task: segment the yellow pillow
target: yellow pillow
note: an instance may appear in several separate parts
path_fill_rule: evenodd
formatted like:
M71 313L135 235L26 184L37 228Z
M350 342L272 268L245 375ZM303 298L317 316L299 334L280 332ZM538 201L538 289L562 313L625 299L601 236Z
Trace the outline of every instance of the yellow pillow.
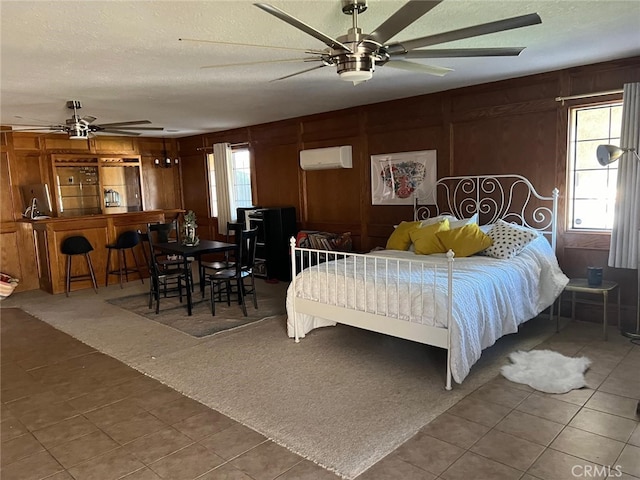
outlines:
M491 246L493 241L490 237L482 232L477 224L469 224L462 227L436 233L437 240L439 240L444 251L453 250L456 257L467 257L479 252Z
M446 252L442 245L436 236L438 232L449 230L449 219L445 219L437 223L410 231L410 239L414 244L416 254L426 255L436 253L442 253Z
M389 238L386 245L386 249L395 250L407 250L411 244L410 233L413 230L419 227L421 221L408 222L402 221L395 229Z

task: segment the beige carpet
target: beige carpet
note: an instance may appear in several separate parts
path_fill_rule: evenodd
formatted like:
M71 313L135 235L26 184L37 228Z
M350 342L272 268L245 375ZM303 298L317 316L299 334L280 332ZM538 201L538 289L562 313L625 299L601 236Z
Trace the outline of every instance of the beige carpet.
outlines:
M208 288L205 292L205 299L199 292L193 293L193 305L191 317L186 314L186 297L181 304L178 297L161 298L159 314L155 314L155 302L148 308L149 297L148 293L144 293L109 299L109 303L196 337L203 337L245 325L265 318L284 314L286 310L282 292L282 288L269 288L270 284L262 283L257 296L258 308L254 308L252 295L246 298L247 317L245 317L240 307L232 296L231 305L225 302L216 302L216 315L212 316Z
M286 336L284 315L265 320L204 338L196 338L114 306L103 300L144 291L138 286L127 287L124 292L117 288L101 289L98 297L92 292L74 292L69 300L62 295L52 296L40 291L14 295L3 302L2 307L19 307L101 351L113 356L250 427L297 453L347 478L354 478L412 436L423 426L465 396L497 375L512 350L531 348L553 333L554 327L547 318L535 319L524 325L521 333L505 337L485 352L465 381L449 392L444 391L444 351L344 326L315 330L298 344Z

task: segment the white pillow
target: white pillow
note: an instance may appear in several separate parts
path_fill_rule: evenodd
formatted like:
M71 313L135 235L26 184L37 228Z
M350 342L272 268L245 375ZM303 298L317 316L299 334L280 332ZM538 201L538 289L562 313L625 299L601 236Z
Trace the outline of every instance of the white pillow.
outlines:
M503 259L512 258L519 254L530 242L538 236L535 232L520 226L513 225L499 219L494 225L488 233L489 237L493 240L493 244L481 253L494 258Z
M472 217L465 219L459 219L452 215L441 215L431 218L422 221L420 228L428 226L439 222L445 219L449 220L450 229L458 228L473 223L478 224L478 213L475 213Z
M465 219L450 221L450 227L451 231L453 229L462 227L466 225L473 224L477 224L478 222L478 213L475 213L472 217Z
M455 216L449 215L441 215L434 217L423 220L420 226L420 228L435 224L445 219L448 219L451 224L452 221L456 221L458 220Z

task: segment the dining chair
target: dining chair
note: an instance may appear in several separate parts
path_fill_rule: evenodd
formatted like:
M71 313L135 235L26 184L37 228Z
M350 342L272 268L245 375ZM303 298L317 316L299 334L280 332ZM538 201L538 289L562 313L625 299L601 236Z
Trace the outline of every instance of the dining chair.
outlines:
M237 238L235 254L236 261L234 267L218 270L207 276L207 278L211 286L211 305L212 315L215 315L216 293L221 300L223 292L226 294L227 301L227 305L231 305L231 296L234 292L233 285L235 282L235 292L238 296L238 302L241 306L244 316L248 316L245 301L246 295L253 295L253 300L254 308L258 308L253 270L255 262L255 258L258 228L255 229L241 231ZM245 285L245 279L250 279L250 285Z
M190 266L186 269L182 260L165 259L162 254L157 254L154 244L161 243L166 239L166 224L157 224L149 223L147 226L147 233L144 238L148 243L149 250L148 255L150 279L149 304L149 308L152 308L154 298L156 303L155 308L156 315L159 313L160 299L161 295L166 298L178 296L181 303L182 301L182 287L187 285L187 276L192 274ZM172 292L177 291L177 295Z
M155 238L154 239L155 243L165 243L178 242L180 241L180 237L178 225L178 219L171 220L173 221L162 223L154 223ZM177 266L182 267L184 262L181 256L169 256L165 253L155 252L156 259L159 265L163 267ZM194 289L193 276L191 265L195 258L187 258L189 267L190 283L192 290ZM148 242L148 231L146 235L141 235L142 240Z

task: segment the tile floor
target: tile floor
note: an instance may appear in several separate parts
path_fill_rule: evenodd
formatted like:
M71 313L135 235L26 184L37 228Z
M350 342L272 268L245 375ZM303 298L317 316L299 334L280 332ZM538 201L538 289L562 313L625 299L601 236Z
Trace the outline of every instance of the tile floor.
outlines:
M1 331L1 422L0 477L4 480L68 479L87 480L132 480L297 479L320 480L338 477L225 416L198 403L32 317L22 313L16 320L2 314ZM612 331L608 343L601 340L599 326L575 322L537 348L549 348L567 355L586 355L594 362L587 376L590 387L561 395L543 394L499 377L481 387L423 428L419 433L360 476L359 480L398 479L553 480L609 478L640 479L640 426L636 408L640 396L640 348Z

